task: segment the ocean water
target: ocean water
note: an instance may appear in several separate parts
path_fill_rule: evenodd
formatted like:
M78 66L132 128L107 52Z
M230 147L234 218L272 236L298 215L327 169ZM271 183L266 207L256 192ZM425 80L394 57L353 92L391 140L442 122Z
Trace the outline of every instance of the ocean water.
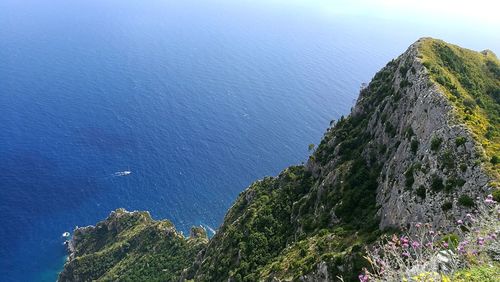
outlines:
M66 255L61 234L76 227L93 224L107 216L111 210L121 207L131 210L149 210L154 218L169 218L181 230L186 232L192 224L217 228L234 199L250 182L267 175L274 175L286 167L306 160L308 143L318 143L330 121L348 113L355 101L361 82L368 82L375 72L422 35L439 37L473 48L499 50L499 41L485 33L393 21L344 15L326 16L312 5L307 7L271 1L177 1L159 0L143 1L101 0L1 0L0 5L0 281L54 281L64 262ZM129 176L115 176L116 171L133 171Z

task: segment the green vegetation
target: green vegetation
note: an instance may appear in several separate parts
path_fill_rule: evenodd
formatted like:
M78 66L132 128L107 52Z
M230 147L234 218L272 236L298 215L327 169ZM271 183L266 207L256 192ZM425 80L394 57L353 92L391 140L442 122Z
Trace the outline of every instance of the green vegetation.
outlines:
M326 166L333 162L337 181L320 187L322 177L313 177L302 167L292 167L284 171L276 178L267 178L254 184L247 190L241 194L226 216L224 224L207 249L202 264L196 269L195 281L223 281L231 277L238 281L255 281L264 280L271 275L284 280L298 280L301 275L311 272L321 260L327 264L331 276L342 275L347 282L356 279L357 273L338 266L349 266L359 270L366 263L362 257L363 249L359 247L374 240L379 235L376 201L377 178L379 177L381 164L377 161L387 152L387 145L369 143L371 138L367 131L368 122L382 100L395 94L392 85L398 61L392 61L376 75L370 84L361 94L365 107L362 113L340 118L334 126L325 135L310 160L320 166ZM394 136L397 130L387 120L388 116L381 116L380 120L385 120L385 130L389 136Z
M415 167L414 166L410 166L410 168L406 171L404 175L405 177L405 185L408 189L412 188L414 181L414 171Z
M419 141L415 139L414 138L411 142L410 147L412 153L415 154L416 154L417 151L419 146Z
M443 211L447 211L452 209L453 206L451 202L447 202L443 203L441 207Z
M441 178L437 175L433 175L431 181L431 189L435 191L440 191L444 189L443 179Z
M451 192L453 191L455 187L462 187L465 183L465 181L463 179L454 177L450 177L452 178L447 179L444 187L446 192Z
M197 227L192 231L193 236L187 239L178 233L170 221L154 221L147 212L136 212L130 213L120 209L110 215L108 219L97 224L95 228L76 231L74 235L76 256L65 268L59 277L59 281L117 281L172 281L178 279L184 269L190 266L197 253L205 247L208 241L205 231Z
M466 207L473 207L475 205L474 201L470 196L466 195L461 195L458 200L458 203L463 206Z
M483 265L478 265L470 268L464 269L458 272L453 275L453 279L447 281L460 282L497 282L500 275L500 263L496 262L492 265L485 264Z
M224 224L219 232L213 237L213 242L207 250L204 262L200 267L199 274L195 280L210 281L224 281L230 275L238 281L256 281L258 277L257 269L267 264L274 258L278 256L292 238L295 226L289 223L292 212L293 203L297 201L308 192L312 184L310 175L300 166L287 168L277 179L268 177L254 183L244 192L240 196L226 216Z
M500 203L500 189L498 189L492 192L493 199L495 200L495 201Z
M458 147L465 144L466 142L466 138L462 136L457 138L456 137L455 143L457 147Z
M437 83L455 108L457 119L460 120L470 128L475 139L485 148L488 160L500 151L500 60L490 51L477 52L446 43L440 40L426 39L421 43L420 50L424 66L428 69L432 79ZM498 163L492 163L490 170L498 175L499 171Z
M439 150L440 147L442 143L443 139L440 137L438 137L434 136L431 140L431 150L435 151Z
M314 150L315 146L315 144L309 144L308 147L308 151L310 152Z
M442 167L447 169L451 170L455 168L455 157L452 152L451 150L447 149L441 154L439 160L441 163Z
M464 163L460 164L460 167L459 167L462 172L466 172L467 170L467 165Z
M417 197L418 195L421 199L425 199L426 197L426 188L422 185L418 187L416 191Z
M492 156L490 160L491 164L496 165L500 163L500 158L498 156L494 155L495 156Z

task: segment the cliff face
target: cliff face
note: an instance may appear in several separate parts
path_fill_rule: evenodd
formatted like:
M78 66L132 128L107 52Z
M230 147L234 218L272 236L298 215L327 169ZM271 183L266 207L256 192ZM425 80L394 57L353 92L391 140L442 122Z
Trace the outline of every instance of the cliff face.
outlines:
M499 60L490 52L478 53L432 39L420 39L401 56L387 64L361 92L358 100L350 115L333 123L306 165L287 168L278 177L269 177L254 183L240 195L227 214L221 227L205 248L201 242L194 247L190 241L176 235L166 241L181 242L183 256L179 259L170 254L159 254L168 260L170 278L200 281L290 281L332 281L338 276L344 277L345 281L354 280L364 263L363 247L377 239L384 230L405 228L416 222L428 222L445 230L457 220L480 204L477 199L492 191L498 183L500 68ZM109 232L102 240L96 228L78 230L73 240L76 251L61 276L61 280L82 269L77 262L96 255L109 246L120 231ZM97 275L92 277L125 277L116 265L123 265L123 258L119 256L114 265L101 267L107 276ZM137 250L134 255L155 255L162 251L147 248L151 253ZM129 263L135 270L145 266L135 263ZM123 251L124 256L130 256L131 251ZM147 236L158 236L151 231ZM141 276L149 279L157 276Z
M377 177L376 204L379 208L377 214L380 218L380 228L393 227L403 227L413 222L428 222L440 227L450 226L474 207L472 202L490 192L493 175L487 173L484 150L474 138L472 130L457 117L458 111L443 91L440 85L433 82L429 72L423 64L423 57L420 53L420 46L430 44L444 44L438 40L422 39L414 44L402 55L385 68L389 70L387 84L382 86L373 83L363 90L351 115L350 119L363 118L366 125L360 134L366 135L361 153L366 161L375 156L380 171ZM324 187L334 185L337 174L337 155L342 155L343 142L337 142L338 137L332 135L332 141L320 148L319 154L332 149L335 155L323 164L313 160L309 162L310 169L317 172ZM380 87L389 89L378 94Z

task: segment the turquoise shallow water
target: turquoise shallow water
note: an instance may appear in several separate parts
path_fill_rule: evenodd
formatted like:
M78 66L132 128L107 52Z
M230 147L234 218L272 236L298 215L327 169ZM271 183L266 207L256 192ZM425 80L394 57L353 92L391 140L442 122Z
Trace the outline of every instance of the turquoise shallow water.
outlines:
M65 254L61 234L79 225L88 225L106 217L111 210L122 207L132 210L150 210L154 218L170 218L181 231L200 223L215 229L220 223L225 212L240 191L259 177L276 174L288 165L300 163L308 157L307 144L318 143L330 121L348 113L355 101L360 84L369 81L375 72L419 37L426 35L441 37L469 47L499 49L493 38L484 37L484 45L477 42L482 33L440 30L431 25L419 26L384 20L320 16L315 7L281 6L264 2L206 1L159 1L77 0L72 1L2 0L0 6L0 224L0 281L54 281L63 264ZM113 176L117 171L132 170L129 176Z

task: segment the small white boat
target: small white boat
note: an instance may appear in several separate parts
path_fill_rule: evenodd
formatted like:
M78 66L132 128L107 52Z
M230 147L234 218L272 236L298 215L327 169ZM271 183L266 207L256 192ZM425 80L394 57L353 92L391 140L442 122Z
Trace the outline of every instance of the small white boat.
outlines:
M115 176L126 176L131 174L133 172L126 170L128 171L122 171L114 173Z
M69 232L65 232L62 234L63 235L61 236L66 238L70 236L70 233Z

